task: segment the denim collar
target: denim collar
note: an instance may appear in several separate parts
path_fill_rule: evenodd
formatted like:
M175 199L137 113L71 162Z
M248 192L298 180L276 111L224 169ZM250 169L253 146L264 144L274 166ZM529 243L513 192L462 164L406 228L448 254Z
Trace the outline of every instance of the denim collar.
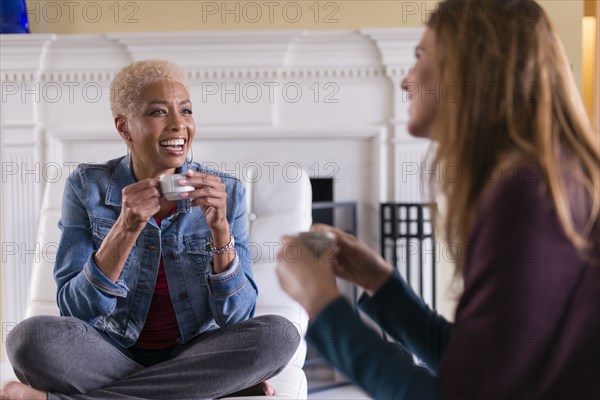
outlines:
M130 162L130 156L128 155L122 157L116 166L110 179L105 200L106 205L121 206L122 204L122 189L127 186L136 182Z

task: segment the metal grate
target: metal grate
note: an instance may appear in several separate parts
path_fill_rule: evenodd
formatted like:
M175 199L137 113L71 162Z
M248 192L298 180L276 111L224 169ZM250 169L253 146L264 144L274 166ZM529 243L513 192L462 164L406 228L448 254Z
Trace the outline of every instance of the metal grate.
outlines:
M382 256L392 265L396 268L417 294L421 296L430 307L435 309L436 301L435 295L436 277L435 273L436 259L436 248L432 218L432 212L436 204L402 203L382 203L380 209L381 233L380 251Z

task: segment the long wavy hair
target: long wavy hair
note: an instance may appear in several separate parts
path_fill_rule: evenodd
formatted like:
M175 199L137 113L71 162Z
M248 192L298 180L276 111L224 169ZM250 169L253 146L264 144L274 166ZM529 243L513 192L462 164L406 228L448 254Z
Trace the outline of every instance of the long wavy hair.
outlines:
M535 165L550 196L557 215L566 235L576 248L585 253L594 245L592 230L597 229L600 209L600 137L590 124L573 77L561 40L544 10L532 0L446 0L431 16L427 25L435 34L437 62L443 93L451 93L450 88L463 88L460 95L439 102L432 132L436 145L432 161L437 165L470 166L469 179L442 180L438 188L446 197L449 211L445 221L446 239L451 243L466 243L473 226L476 207L487 185L508 155L517 154L519 160ZM585 211L573 204L572 183L573 177L577 188L585 194ZM462 275L464 264L464 260L457 262L457 275ZM568 162L568 179L563 175ZM578 223L583 211L583 224Z

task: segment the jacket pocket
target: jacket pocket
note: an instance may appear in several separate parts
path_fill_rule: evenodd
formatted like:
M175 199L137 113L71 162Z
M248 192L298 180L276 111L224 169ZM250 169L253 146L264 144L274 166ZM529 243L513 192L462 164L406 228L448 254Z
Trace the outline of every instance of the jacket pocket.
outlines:
M106 219L95 219L92 224L92 228L93 238L95 246L95 250L98 250L115 223L116 222ZM136 252L135 250L137 241L133 245L133 246L126 259L121 275L123 277L125 276L125 272L128 270ZM123 246L125 243L116 243L115 246Z
M96 248L100 246L114 225L115 221L105 220L101 220L95 219L92 224L92 231Z
M92 230L94 241L96 245L96 249L99 248L102 243L116 222L108 219L102 219L96 218L92 223ZM136 245L137 241L133 243L133 247L137 246Z
M206 235L192 235L184 237L184 242L186 247L186 251L188 256L194 262L199 264L204 267L208 266L210 260L212 256L209 245L211 239L211 235L210 234Z

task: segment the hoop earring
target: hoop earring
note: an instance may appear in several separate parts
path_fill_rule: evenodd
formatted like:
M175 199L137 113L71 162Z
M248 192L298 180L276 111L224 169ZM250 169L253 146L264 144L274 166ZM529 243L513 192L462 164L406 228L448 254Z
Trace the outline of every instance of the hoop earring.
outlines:
M190 146L188 153L186 156L186 160L185 158L186 163L191 164L193 161L193 148ZM188 156L190 156L189 158L188 160ZM191 157L190 155L191 152Z
M132 140L133 139L129 138L127 140L126 138L127 155L128 156L130 156L131 150L131 146Z

